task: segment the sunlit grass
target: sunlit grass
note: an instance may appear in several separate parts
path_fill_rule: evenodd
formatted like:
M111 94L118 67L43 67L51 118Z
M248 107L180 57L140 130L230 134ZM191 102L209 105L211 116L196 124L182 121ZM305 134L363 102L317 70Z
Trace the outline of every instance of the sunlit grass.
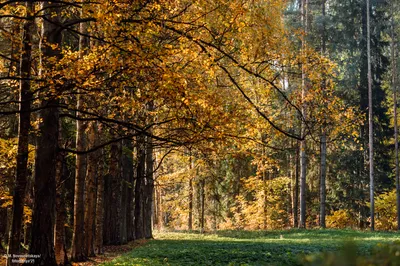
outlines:
M149 241L146 245L139 247L117 259L103 265L301 265L299 258L307 254L339 250L345 242L352 241L358 246L357 251L360 255L368 254L371 249L379 243L389 243L400 239L399 235L395 233L379 232L366 232L350 230L288 230L284 231L220 231L208 234L201 234L194 232L157 232L153 235L156 239Z

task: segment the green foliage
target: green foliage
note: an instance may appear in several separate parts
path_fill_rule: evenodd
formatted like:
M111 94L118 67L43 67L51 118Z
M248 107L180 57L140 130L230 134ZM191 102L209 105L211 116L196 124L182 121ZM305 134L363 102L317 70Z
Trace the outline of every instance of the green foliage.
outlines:
M373 251L376 256L384 257L377 254L387 247L392 246L387 243L399 240L399 236L393 233L366 232L349 230L291 230L281 231L219 231L215 234L203 234L175 232L155 234L155 240L151 240L146 245L139 247L119 258L111 262L103 264L103 266L118 265L244 265L275 265L280 266L291 265L315 265L311 263L317 260L306 255L314 254L321 259L321 252L334 252L340 249L347 239L353 239L357 246L357 252L361 255L367 255L374 245L379 248ZM397 246L382 254L396 254ZM355 248L347 251L353 252Z
M366 266L364 265L373 266L379 266L400 265L400 241L396 241L392 243L380 243L373 247L370 254L366 255L367 254L360 255L359 246L356 245L355 242L349 242L344 245L339 252L326 252L304 256L302 259L302 264L306 266Z

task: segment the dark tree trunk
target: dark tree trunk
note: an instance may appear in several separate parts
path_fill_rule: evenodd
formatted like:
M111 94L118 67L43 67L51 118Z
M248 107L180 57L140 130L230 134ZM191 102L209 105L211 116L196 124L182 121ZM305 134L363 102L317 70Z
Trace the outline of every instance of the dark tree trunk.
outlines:
M55 257L54 244L54 230L55 216L56 194L56 164L59 128L59 121L58 99L54 96L42 102L42 106L47 106L47 108L41 110L40 113L41 122L39 126L39 134L37 139L35 169L34 196L34 205L32 223L32 231L31 244L29 250L29 254L40 254L40 258L35 259L33 265L43 265L50 266L57 265ZM46 63L46 58L53 57L60 57L61 38L60 19L60 4L45 2L42 5L43 15L46 19L43 20L42 33L42 41L40 47L42 52L40 76L48 69L55 67L50 63ZM47 46L42 42L46 40Z
M154 185L153 170L154 172L153 153L153 145L151 137L147 137L146 144L146 150L145 154L146 158L146 174L144 192L145 190L144 197L144 223L145 237L146 239L153 238L152 231L152 215L153 203Z
M135 208L134 212L135 226L135 239L141 239L145 238L144 219L144 194L145 172L146 155L145 138L144 134L137 137L137 159L138 161L137 166L137 170L135 186Z
M103 229L103 242L106 246L111 244L111 215L112 201L111 203L112 198L111 193L112 195L111 182L111 177L109 172L104 178L104 208Z
M366 8L365 13L366 11L367 23L367 50L368 72L367 76L368 80L368 114L369 136L369 166L370 188L370 218L371 222L370 227L371 231L374 231L375 224L374 203L374 159L373 136L373 116L372 93L372 81L371 58L371 50L370 46L371 42L370 29L370 2L371 1L367 0Z
M30 117L31 114L30 109L32 97L30 78L31 74L31 69L32 59L31 61L32 39L31 35L34 25L34 18L32 16L34 12L34 4L30 1L26 3L27 15L29 19L25 21L23 28L22 49L20 65L20 72L21 76L20 87L20 104L19 123L18 144L16 178L13 192L12 223L8 246L8 254L20 254L20 246L25 193L27 181L28 169L29 139ZM6 265L12 265L10 258Z
M134 228L133 205L133 184L134 180L133 151L133 145L132 140L128 139L123 141L123 159L122 164L124 185L123 190L124 188L124 197L126 197L126 203L124 199L123 207L125 205L125 214L121 216L124 218L125 216L125 229L124 229L126 236L126 241L130 241L134 240Z
M58 265L64 265L68 264L68 258L66 248L66 242L65 225L67 218L65 203L65 196L64 179L65 181L64 172L64 165L65 155L61 151L58 155L56 175L57 188L56 193L56 212L55 235L55 252L56 260Z
M85 239L85 249L88 256L95 256L94 245L95 220L96 208L96 181L98 153L97 151L88 154L87 163L87 170L85 184L85 212L84 217ZM88 129L87 140L88 138L88 147L93 147L96 145L96 141L97 133L96 128L97 126L95 122L91 122Z
M100 149L99 154L98 171L97 180L97 184L96 207L96 231L95 246L95 250L97 254L104 254L103 243L103 234L104 216L105 200L104 202L105 192L104 185L105 181L104 170L104 160L103 162L104 155L104 151ZM100 129L99 131L99 136L102 136Z
M111 181L111 205L109 205L110 211L110 240L109 244L116 245L121 244L121 198L122 191L121 172L121 143L114 143L111 145L110 156L110 171L109 173Z

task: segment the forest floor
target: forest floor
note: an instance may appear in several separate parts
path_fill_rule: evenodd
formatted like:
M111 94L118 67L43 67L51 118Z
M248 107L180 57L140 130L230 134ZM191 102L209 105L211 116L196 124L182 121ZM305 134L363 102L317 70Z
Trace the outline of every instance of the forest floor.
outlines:
M322 265L311 262L315 260L311 254L328 254L323 264L327 266L326 259L339 254L349 254L356 259L355 254L367 256L371 251L375 247L400 240L400 234L388 232L377 232L346 230L286 230L284 231L219 231L215 233L201 234L194 232L158 232L154 234L155 239L137 247L117 258L100 265L106 266L117 265L147 265L151 266L162 265L277 265ZM333 261L330 265L336 265Z
M105 246L104 249L104 254L100 255L96 255L95 257L90 257L88 261L84 262L76 263L72 263L72 266L93 266L101 264L107 262L111 261L140 246L144 245L149 241L147 240L140 240L138 241L133 241L128 243L124 245L114 246ZM0 257L0 266L5 266L6 264L6 260L5 255L4 255ZM0 250L0 254L5 254L5 250Z

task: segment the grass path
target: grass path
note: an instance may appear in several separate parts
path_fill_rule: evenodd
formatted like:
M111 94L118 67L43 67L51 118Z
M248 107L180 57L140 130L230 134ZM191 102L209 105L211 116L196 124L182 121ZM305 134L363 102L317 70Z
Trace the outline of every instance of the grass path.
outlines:
M349 230L289 230L287 231L267 231L257 232L235 231L220 231L214 234L203 235L194 233L156 233L155 238L144 245L138 247L118 258L102 265L106 266L115 265L147 265L151 266L162 265L278 265L299 265L299 256L323 251L334 251L340 249L347 240L353 240L357 245L359 254L368 254L370 249L380 243L386 243L400 240L400 235L395 233L373 232L364 232Z

